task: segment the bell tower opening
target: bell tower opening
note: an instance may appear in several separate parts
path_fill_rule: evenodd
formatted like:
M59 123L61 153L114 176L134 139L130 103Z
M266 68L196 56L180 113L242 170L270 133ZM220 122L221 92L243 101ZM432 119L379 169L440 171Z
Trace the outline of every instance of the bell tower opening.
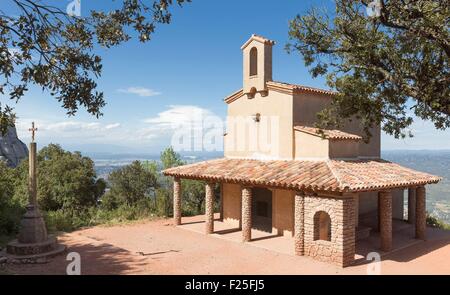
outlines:
M256 47L252 47L252 48L250 51L250 76L256 76L257 74L257 58L258 60L257 53L258 55L257 49Z
M257 35L252 35L250 38L241 48L243 52L243 92L248 95L253 96L252 90L255 89L259 93L267 93L266 81L272 81L272 47L275 43L273 41Z

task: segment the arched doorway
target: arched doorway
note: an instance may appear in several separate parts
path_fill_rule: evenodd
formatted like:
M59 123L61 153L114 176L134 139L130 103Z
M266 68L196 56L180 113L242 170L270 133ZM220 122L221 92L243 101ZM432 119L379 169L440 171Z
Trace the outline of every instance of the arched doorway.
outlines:
M315 213L314 218L314 240L320 240L331 241L331 219L329 215L329 214L324 211L319 211Z

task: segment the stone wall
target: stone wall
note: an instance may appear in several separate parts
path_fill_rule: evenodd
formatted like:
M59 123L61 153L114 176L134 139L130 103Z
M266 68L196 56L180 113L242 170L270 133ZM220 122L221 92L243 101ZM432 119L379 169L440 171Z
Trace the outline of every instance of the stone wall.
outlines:
M354 200L352 195L337 198L320 196L305 196L304 201L304 231L305 255L320 261L336 264L343 267L353 264L355 252L355 223ZM314 220L315 212L323 211L327 213L331 220L331 241L321 240L314 240L315 232L319 227L317 224L315 230Z

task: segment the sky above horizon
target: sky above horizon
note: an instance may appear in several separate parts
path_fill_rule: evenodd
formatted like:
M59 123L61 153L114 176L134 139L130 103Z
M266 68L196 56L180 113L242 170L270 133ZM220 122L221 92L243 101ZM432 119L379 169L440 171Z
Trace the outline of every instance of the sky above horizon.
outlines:
M283 49L288 40L288 22L298 14L302 14L312 7L326 7L330 12L335 8L332 0L304 1L232 0L226 1L194 0L180 8L174 8L172 23L168 25L159 25L150 42L144 43L133 40L120 46L106 50L98 50L103 59L103 74L98 80L98 89L104 92L107 103L101 118L97 119L81 108L75 117L68 117L56 99L34 86L15 106L4 96L0 96L0 101L14 106L18 117L17 125L19 137L26 143L30 140L29 127L34 120L38 128L37 137L40 147L50 143L60 143L64 148L86 152L103 152L120 153L125 152L156 153L170 144L174 125L183 125L185 120L194 114L205 116L216 116L225 120L227 106L223 101L224 97L242 87L242 57L240 47L254 32L276 41L273 51L273 80L326 88L324 78L312 79L299 54L289 54ZM450 130L442 131L436 130L431 123L416 119L412 129L415 137L401 140L382 134L382 150L403 149L450 149ZM81 15L92 9L106 10L112 7L111 1L81 0ZM57 1L59 6L63 7L72 1ZM6 10L12 7L1 7Z

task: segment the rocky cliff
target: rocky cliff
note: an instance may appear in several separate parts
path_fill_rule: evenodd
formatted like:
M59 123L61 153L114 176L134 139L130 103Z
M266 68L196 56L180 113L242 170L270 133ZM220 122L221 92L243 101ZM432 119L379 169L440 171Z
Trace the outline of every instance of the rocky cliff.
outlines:
M28 149L26 145L18 138L17 133L15 127L10 127L5 135L0 134L0 161L6 161L7 165L11 167L16 167L20 161L28 156Z

